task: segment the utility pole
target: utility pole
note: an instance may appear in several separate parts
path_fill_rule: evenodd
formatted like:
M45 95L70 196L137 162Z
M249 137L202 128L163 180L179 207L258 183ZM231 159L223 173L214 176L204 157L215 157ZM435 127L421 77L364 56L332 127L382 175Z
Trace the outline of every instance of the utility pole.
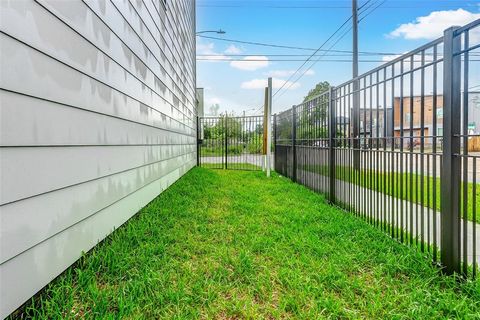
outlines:
M262 153L263 157L262 166L262 170L264 171L266 170L267 162L266 158L267 150L267 139L268 133L267 135L268 130L267 123L268 103L269 88L265 87L264 96L264 100L263 121L263 135L262 140L263 144Z
M352 0L352 7L353 37L353 69L352 67L353 74L353 78L356 78L358 75L358 15L357 0Z
M354 147L353 156L354 156L353 163L355 169L360 169L360 150L359 152L360 144L360 135L359 120L360 116L359 95L359 83L357 79L358 75L358 15L357 0L352 0L352 6L353 40L352 47L353 55L352 59L353 63L352 65L353 89L353 103L351 112L353 117L353 149Z

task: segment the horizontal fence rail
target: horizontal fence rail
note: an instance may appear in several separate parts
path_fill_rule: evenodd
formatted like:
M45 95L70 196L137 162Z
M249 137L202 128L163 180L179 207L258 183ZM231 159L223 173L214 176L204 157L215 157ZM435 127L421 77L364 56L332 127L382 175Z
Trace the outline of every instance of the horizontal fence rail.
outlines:
M480 19L464 27L447 29L443 37L399 57L395 57L387 63L299 105L276 115L274 119L275 168L277 172L326 196L328 200L373 224L400 242L413 246L430 255L434 261L442 265L447 273L460 273L466 277L476 277L480 257L478 252L479 238L478 210L480 186L478 185L480 148L480 63L474 57L480 53Z

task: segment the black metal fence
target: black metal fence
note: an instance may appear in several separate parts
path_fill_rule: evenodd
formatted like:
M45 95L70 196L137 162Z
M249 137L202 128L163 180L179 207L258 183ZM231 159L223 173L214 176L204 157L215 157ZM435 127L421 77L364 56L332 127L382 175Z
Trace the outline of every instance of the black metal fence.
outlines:
M480 19L466 26L446 30L443 37L402 56L394 57L387 63L310 100L274 116L275 171L320 193L324 193L331 202L363 218L397 239L430 254L433 260L442 264L448 273L455 272L474 277L478 271L480 219L477 214L480 204L480 187L478 183L480 147L480 50Z
M263 152L263 126L264 116L245 116L239 117L222 116L218 117L198 117L198 144L197 161L199 166L217 169L246 170L261 170L264 159Z

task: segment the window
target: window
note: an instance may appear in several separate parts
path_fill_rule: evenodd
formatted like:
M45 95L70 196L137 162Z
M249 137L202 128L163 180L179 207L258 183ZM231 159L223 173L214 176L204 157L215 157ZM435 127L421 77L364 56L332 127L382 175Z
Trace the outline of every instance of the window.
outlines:
M442 106L438 106L436 112L437 117L439 118L443 118L443 108Z

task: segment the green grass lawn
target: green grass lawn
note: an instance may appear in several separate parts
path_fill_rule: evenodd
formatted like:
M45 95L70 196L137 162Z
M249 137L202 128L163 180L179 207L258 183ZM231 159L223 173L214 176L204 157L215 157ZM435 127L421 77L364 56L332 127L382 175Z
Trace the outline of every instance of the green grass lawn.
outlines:
M239 170L261 170L260 166L249 163L235 163L228 162L227 165L228 169ZM224 169L225 165L224 163L201 163L201 167L205 168L216 169Z
M410 319L453 318L474 318L480 316L480 282L462 281L440 275L429 259L413 249L398 243L359 219L326 204L323 198L303 187L277 175L268 180L261 172L226 171L195 168L176 183L54 281L15 316L41 319L70 318L184 319L293 318L309 319L328 318Z
M440 212L441 206L441 181L439 177L435 178L425 175L423 177L423 193L421 185L422 177L420 174L400 173L396 172L388 173L372 170L365 170L357 171L350 167L340 166L336 166L336 175L337 179L355 184L402 199L417 203L436 210ZM473 189L474 184L467 181L467 219L473 222L473 208L475 203L476 209L476 222L480 222L480 185L476 183L475 200ZM307 171L313 172L328 176L329 172L328 166L322 165L306 165L302 168ZM462 181L461 194L463 195L464 186ZM400 188L400 180L403 184L403 188ZM463 204L463 196L461 196L461 204ZM433 196L434 192L436 195L435 202ZM464 213L462 208L461 214L463 218ZM412 182L412 188L409 187ZM426 194L430 194L429 198Z

